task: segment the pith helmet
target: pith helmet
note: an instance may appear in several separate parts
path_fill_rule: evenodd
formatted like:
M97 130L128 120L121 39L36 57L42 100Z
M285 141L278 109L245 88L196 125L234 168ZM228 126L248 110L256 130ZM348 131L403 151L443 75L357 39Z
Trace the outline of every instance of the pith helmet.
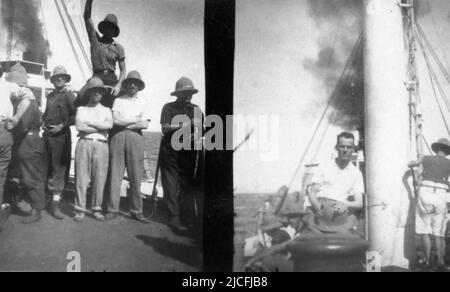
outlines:
M98 77L95 77L95 76L88 80L87 84L81 89L79 93L79 97L86 103L88 102L88 95L91 91L96 90L101 90L104 97L107 93L107 89L104 86L104 84L102 80Z
M22 86L24 87L28 85L28 77L26 69L20 64L19 63L10 68L12 69L11 70L7 76L7 80L10 82L16 83L17 85Z
M51 82L54 82L54 79L61 76L65 78L66 82L70 82L71 80L71 76L68 74L66 68L62 66L58 66L54 68L52 75L50 78Z
M112 14L108 14L102 22L100 22L98 27L100 32L105 35L105 31L108 26L112 28L113 30L113 36L111 37L115 37L119 36L120 32L120 29L118 25L118 19L116 15Z
M145 83L142 79L140 73L137 71L132 71L128 73L127 78L123 81L122 86L125 87L132 81L136 82L138 83L139 91L142 91L145 87Z
M198 91L194 86L192 80L188 79L190 78L183 77L179 79L176 84L176 88L174 92L170 94L173 96L177 96L180 93L184 92L188 92L194 94L198 93Z
M436 153L440 150L442 150L447 156L450 155L450 142L448 139L442 138L435 143L433 143L431 147L434 152Z

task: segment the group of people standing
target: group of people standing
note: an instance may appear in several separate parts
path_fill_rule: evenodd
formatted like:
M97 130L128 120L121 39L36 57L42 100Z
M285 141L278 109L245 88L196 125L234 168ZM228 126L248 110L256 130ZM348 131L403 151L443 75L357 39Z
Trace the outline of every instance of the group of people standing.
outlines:
M93 218L101 221L114 219L118 217L122 183L126 168L130 186L130 213L134 219L144 223L150 222L144 215L141 188L144 165L144 140L142 131L148 128L151 119L148 112L148 102L137 94L146 87L139 72L133 70L126 75L125 49L113 39L120 34L117 17L111 13L98 26L101 37L96 31L91 16L93 0L87 0L84 16L91 49L91 59L93 67L93 76L77 95L66 88L72 77L63 66L55 67L50 79L55 88L47 97L46 110L42 116L32 91L27 88L27 71L19 64L12 67L5 81L1 81L0 116L0 216L0 222L4 222L10 211L10 206L4 199L5 184L9 173L19 174L33 209L23 223L30 224L41 220L41 211L46 208L46 189L51 193L50 213L57 219L63 219L60 203L70 170L72 137L70 126L76 126L79 138L75 151L76 190L74 220L80 223L85 218L87 203L87 192L90 184L92 197L91 205ZM170 215L170 226L178 230L187 230L180 216L180 196L200 176L193 174L198 168L198 156L192 151L175 151L171 143L173 133L187 126L194 133L202 133L202 124L194 120L194 110L199 108L191 103L192 96L198 92L190 79L182 77L176 84L176 89L172 94L177 100L164 106L161 121L163 135L159 160L165 199ZM180 115L188 118L193 123L172 124L173 119ZM116 76L116 64L120 70L120 77ZM104 193L109 194L105 204L103 199Z

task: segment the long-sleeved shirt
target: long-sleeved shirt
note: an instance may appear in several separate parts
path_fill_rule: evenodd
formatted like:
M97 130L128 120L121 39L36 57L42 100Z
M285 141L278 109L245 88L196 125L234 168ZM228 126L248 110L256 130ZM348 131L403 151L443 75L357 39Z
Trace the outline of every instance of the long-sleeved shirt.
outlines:
M11 83L4 80L0 80L0 117L2 116L6 118L7 117L11 117L13 114L13 106L11 101L11 97L12 93L18 90L19 90L19 86L14 83Z
M75 96L73 93L65 90L61 91L55 90L47 96L47 103L46 110L43 117L44 122L46 126L53 126L63 124L67 128L75 124L76 107L74 106Z

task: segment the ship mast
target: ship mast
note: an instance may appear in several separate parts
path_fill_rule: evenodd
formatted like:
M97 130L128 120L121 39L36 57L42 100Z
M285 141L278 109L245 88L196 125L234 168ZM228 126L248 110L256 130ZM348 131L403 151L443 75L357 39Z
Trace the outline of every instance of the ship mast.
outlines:
M412 193L407 191L405 177L408 172L407 165L411 158L410 135L410 101L408 91L404 84L408 66L407 50L404 43L404 28L402 10L398 0L364 0L364 15L365 37L364 54L365 76L366 176L368 198L370 251L374 252L380 256L382 267L398 267L408 269L414 260L415 252L413 232L410 213L412 206Z

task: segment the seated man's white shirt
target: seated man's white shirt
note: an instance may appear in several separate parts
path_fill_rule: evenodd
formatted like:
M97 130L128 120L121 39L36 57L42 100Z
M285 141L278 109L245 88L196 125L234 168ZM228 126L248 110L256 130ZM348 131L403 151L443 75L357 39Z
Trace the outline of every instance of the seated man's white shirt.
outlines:
M13 106L11 101L11 97L13 93L19 90L20 88L17 84L6 81L2 79L0 79L0 116L7 117L12 117L13 115Z
M83 106L78 108L77 113L77 120L78 120L84 123L93 122L104 122L112 119L112 113L110 109L105 107L99 103L96 107L91 107ZM108 131L99 131L96 133L84 133L80 131L80 137L83 138L96 139L103 140L107 140L108 135Z
M148 105L144 98L138 97L133 98L129 98L127 96L123 97L116 98L113 105L112 112L118 112L125 119L130 120L139 117L143 120L151 120L149 112Z
M330 161L320 165L314 173L311 183L320 185L320 190L317 194L317 198L326 198L343 202L348 201L349 196L354 196L356 197L361 196L364 192L364 185L362 173L353 163L349 163L344 169L339 168L334 159Z

